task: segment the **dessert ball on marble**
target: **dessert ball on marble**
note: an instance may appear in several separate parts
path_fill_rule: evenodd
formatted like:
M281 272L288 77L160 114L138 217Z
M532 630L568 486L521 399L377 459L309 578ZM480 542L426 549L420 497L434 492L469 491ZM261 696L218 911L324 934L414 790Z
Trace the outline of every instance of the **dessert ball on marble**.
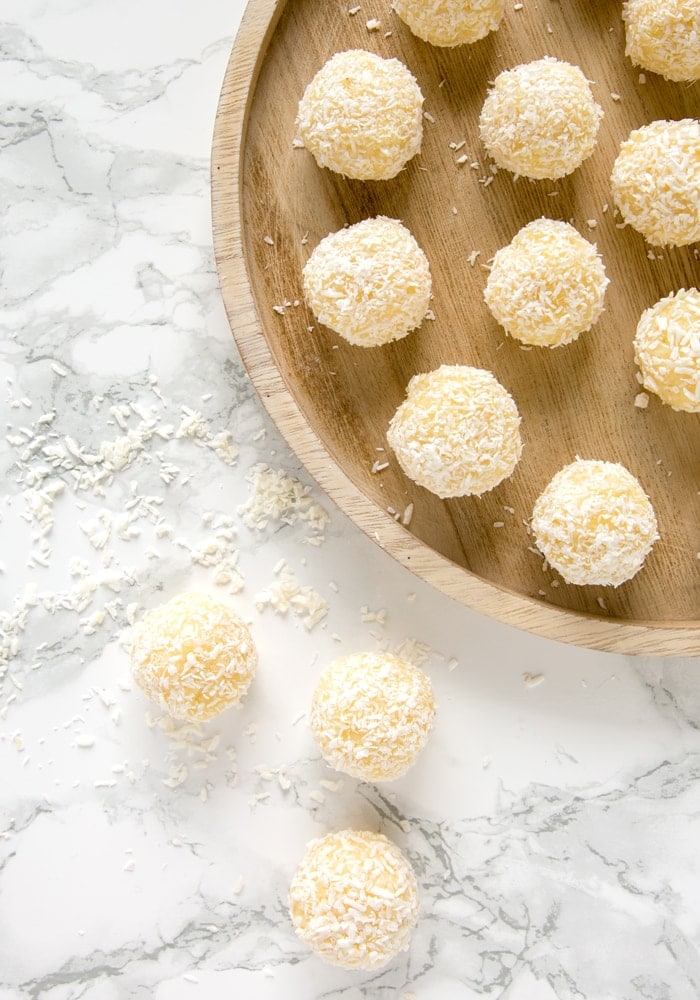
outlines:
M700 0L625 0L622 13L626 31L626 54L634 64L644 69L661 75L672 81L691 82L700 78Z
M498 167L512 171L515 175L538 179L557 179L572 173L594 151L603 110L595 103L589 83L580 68L552 57L545 57L502 72L497 77L482 107L479 125L481 137L486 149Z
M689 412L700 412L700 290L682 289L663 298L642 313L634 339L635 359L641 373L644 388L654 393L672 409Z
M444 365L434 371L415 375L409 382L406 399L398 408L390 422L387 439L404 473L415 482L443 498L482 494L492 489L512 473L521 455L520 417L515 401L491 372L467 366Z
M435 46L448 47L476 42L498 28L504 15L504 0L393 0L392 8L417 37Z
M551 566L570 584L617 586L631 579L639 571L658 536L656 516L650 500L635 477L621 464L605 461L579 459L558 472L535 502L531 523L531 528L537 547Z
M621 146L612 169L611 185L614 201L624 220L654 245L682 246L700 240L700 121L693 119L658 120L634 130Z
M544 218L529 223L518 232L509 245L499 250L494 257L484 292L484 299L494 317L512 337L526 344L553 348L570 343L594 324L602 312L608 280L602 260L595 247L567 223Z
M386 59L367 51L354 49L337 53L321 68L308 85L299 103L297 121L298 134L319 165L357 180L384 180L393 178L421 148L423 95L415 78L402 62L394 58Z
M131 662L134 679L144 693L175 719L198 722L211 719L240 701L248 689L257 667L257 653L249 629L229 605L205 593L187 592L147 612L134 628L131 650Z
M428 739L435 715L435 705L430 683L423 671L404 659L391 654L363 652L340 657L328 665L320 676L312 700L310 723L313 734L326 761L337 770L367 781L382 781L399 778L412 766Z
M379 346L404 337L422 323L429 306L431 291L431 276L427 258L410 232L399 221L383 217L365 220L327 236L316 247L303 268L302 276L305 299L318 320L355 345L366 347Z
M417 922L419 906L416 878L411 866L398 847L381 834L348 829L311 841L290 885L289 904L292 921L297 935L319 956L330 964L348 969L373 970L385 965L400 952L407 950L412 932Z

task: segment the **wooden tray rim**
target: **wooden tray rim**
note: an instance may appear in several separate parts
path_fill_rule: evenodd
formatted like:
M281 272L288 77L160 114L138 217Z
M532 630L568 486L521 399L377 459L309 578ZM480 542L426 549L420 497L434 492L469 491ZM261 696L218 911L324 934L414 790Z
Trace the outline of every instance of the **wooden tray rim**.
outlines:
M254 99L257 79L273 33L288 0L249 0L226 67L215 118L211 157L211 200L214 253L221 292L232 333L246 370L266 410L292 450L330 499L370 538L405 567L449 597L503 623L549 639L608 652L661 656L700 655L700 622L621 621L552 606L486 581L431 549L367 497L336 462L307 422L272 357L256 307L244 253L241 202L241 170L250 108Z

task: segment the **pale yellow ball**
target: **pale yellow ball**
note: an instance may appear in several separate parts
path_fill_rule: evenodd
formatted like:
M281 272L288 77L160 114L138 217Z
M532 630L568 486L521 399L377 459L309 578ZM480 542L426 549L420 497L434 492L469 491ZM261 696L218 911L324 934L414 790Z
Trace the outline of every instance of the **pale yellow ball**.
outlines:
M240 701L248 689L257 668L257 653L249 629L228 604L205 593L188 591L147 612L134 628L131 649L131 663L134 679L147 696L174 718L187 721L204 721L212 718Z
M392 8L417 37L433 45L441 47L451 47L462 44L471 44L483 38L489 33L498 29L504 15L504 0L393 0Z
M580 68L552 57L545 57L502 72L498 75L483 104L479 124L481 137L487 151L497 165L518 175L536 179L558 179L573 172L591 155L596 145L599 127L603 112L594 100L590 85Z
M421 149L423 95L414 76L400 60L393 58L386 59L367 51L355 49L337 53L330 58L309 83L299 103L296 125L299 136L320 166L358 180L387 180L395 177Z
M484 291L484 299L493 316L505 329L509 335L526 344L553 348L573 342L594 324L602 313L608 281L602 260L595 247L568 223L543 218L529 223L518 232L510 243L495 254Z
M385 781L402 777L414 763L428 740L435 714L435 704L430 683L424 672L403 658L391 654L362 652L337 658L326 667L320 676L313 695L310 717L311 729L325 759L336 770L367 781Z
M491 372L467 366L444 365L434 371L416 375L410 380L405 401L398 407L389 425L387 440L405 474L415 482L442 498L481 494L492 489L512 473L521 455L520 416L513 398Z
M305 298L317 319L352 344L364 347L379 346L402 338L421 324L429 307L431 291L431 275L427 257L409 230L398 221L383 217L365 220L325 237L316 247L303 268L302 279Z
M383 967L401 952L407 950L418 917L419 907L417 882L411 865L396 845L381 834L360 830L345 829L310 842L290 884L289 897L290 916L296 933L318 956L329 964L347 969L371 971Z
M683 246L700 240L700 121L693 119L658 120L634 130L621 145L612 169L611 186L613 197L624 221L640 233L653 245Z
M636 478L622 464L605 461L577 459L557 473L535 502L530 526L537 546L548 563L570 584L618 586L634 577L641 568L658 536L656 516L650 500Z
M656 394L665 403L675 410L700 413L700 291L692 288L687 290L683 289L664 298L643 312L637 327L634 340L635 359L642 376L644 388Z
M622 11L626 32L626 54L636 66L678 82L691 82L700 78L700 0L626 0Z

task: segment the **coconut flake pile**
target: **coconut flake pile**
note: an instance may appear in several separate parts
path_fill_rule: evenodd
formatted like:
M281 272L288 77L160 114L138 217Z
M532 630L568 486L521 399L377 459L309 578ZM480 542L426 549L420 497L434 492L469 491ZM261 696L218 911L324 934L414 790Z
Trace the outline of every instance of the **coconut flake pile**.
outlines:
M378 346L401 338L420 325L428 309L431 295L431 276L427 258L410 232L398 221L383 217L365 220L325 237L314 250L303 269L302 278L306 301L318 320L353 344L365 347Z
M656 394L675 411L700 412L700 293L695 287L687 290L683 289L662 299L643 313L638 324L634 341L635 359L641 373L644 388Z
M595 323L603 310L606 288L609 283L602 260L595 247L568 223L542 218L523 227L508 245L496 252L484 291L484 299L494 317L511 336L524 343L537 346L556 347L570 343Z
M650 500L635 477L621 464L604 461L577 459L557 473L534 504L531 527L537 546L549 564L570 584L617 586L629 580L639 571L658 536L656 517Z
M435 371L415 375L409 382L406 399L398 408L389 425L387 440L405 474L415 482L443 498L481 494L492 489L513 472L521 454L520 417L514 400L491 372L466 366L442 366Z
M481 138L488 152L498 166L510 170L515 174L537 179L558 179L573 172L594 151L603 110L595 103L589 84L580 68L552 57L547 57L501 72L497 77L484 102L479 123Z
M429 737L435 714L435 705L430 682L422 670L394 654L361 652L337 658L321 674L313 695L310 718L312 732L326 761L337 770L366 781L384 781L402 777L414 763Z
M504 15L504 0L393 0L392 8L417 37L436 46L447 47L476 42L498 28Z
M289 896L290 913L296 934L328 963L348 969L373 970L381 967L407 948L418 917L418 896L416 879L411 866L398 847L381 834L366 831L344 830L310 842L290 885Z
M625 0L622 13L626 31L626 54L634 64L646 70L660 74L670 80L680 82L691 82L700 78L700 0Z
M658 120L634 130L622 144L613 166L611 184L614 200L624 220L640 233L653 245L683 246L700 240L700 121L693 119Z
M257 666L257 653L248 628L238 617L229 605L205 593L187 592L147 612L134 628L131 649L131 663L134 679L147 696L174 718L186 721L202 721L210 719L239 702L248 690Z
M309 83L300 101L296 123L299 136L321 167L327 167L350 178L362 180L383 180L393 178L421 148L423 95L415 78L405 65L396 58L385 59L373 53L357 49L335 53Z

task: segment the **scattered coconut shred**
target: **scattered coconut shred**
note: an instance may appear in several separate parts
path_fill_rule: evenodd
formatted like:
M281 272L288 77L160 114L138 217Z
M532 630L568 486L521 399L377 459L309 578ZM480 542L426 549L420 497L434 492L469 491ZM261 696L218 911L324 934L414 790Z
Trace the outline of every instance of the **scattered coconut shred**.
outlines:
M15 690L5 702L0 701L0 719L4 718L22 685L22 675L51 661L52 640L32 646L32 636L47 634L47 627L37 628L39 616L56 616L50 632L60 636L77 629L92 642L84 644L85 658L98 653L100 646L125 635L143 613L138 600L132 598L154 577L149 565L166 557L208 571L211 583L230 596L245 586L238 564L237 534L241 523L258 532L270 526L301 524L306 530L304 544L321 545L329 516L312 498L309 488L284 471L257 464L249 472L250 497L235 517L216 510L203 511L196 540L181 536L163 513L167 492L176 483L180 491L191 483L189 448L202 448L228 468L237 465L238 453L229 432L197 410L166 401L152 376L149 384L155 400L109 405L103 396L93 396L83 441L66 432L57 409L26 421L31 400L9 408L21 411L21 423L7 425L6 442L13 451L14 493L6 494L5 507L28 525L27 581L0 613L0 686L7 675ZM258 599L258 607L270 607L283 614L290 606L309 628L325 617L327 606L316 593L300 585L287 567ZM59 565L50 543L58 503L67 522L71 517L94 556L79 552Z

